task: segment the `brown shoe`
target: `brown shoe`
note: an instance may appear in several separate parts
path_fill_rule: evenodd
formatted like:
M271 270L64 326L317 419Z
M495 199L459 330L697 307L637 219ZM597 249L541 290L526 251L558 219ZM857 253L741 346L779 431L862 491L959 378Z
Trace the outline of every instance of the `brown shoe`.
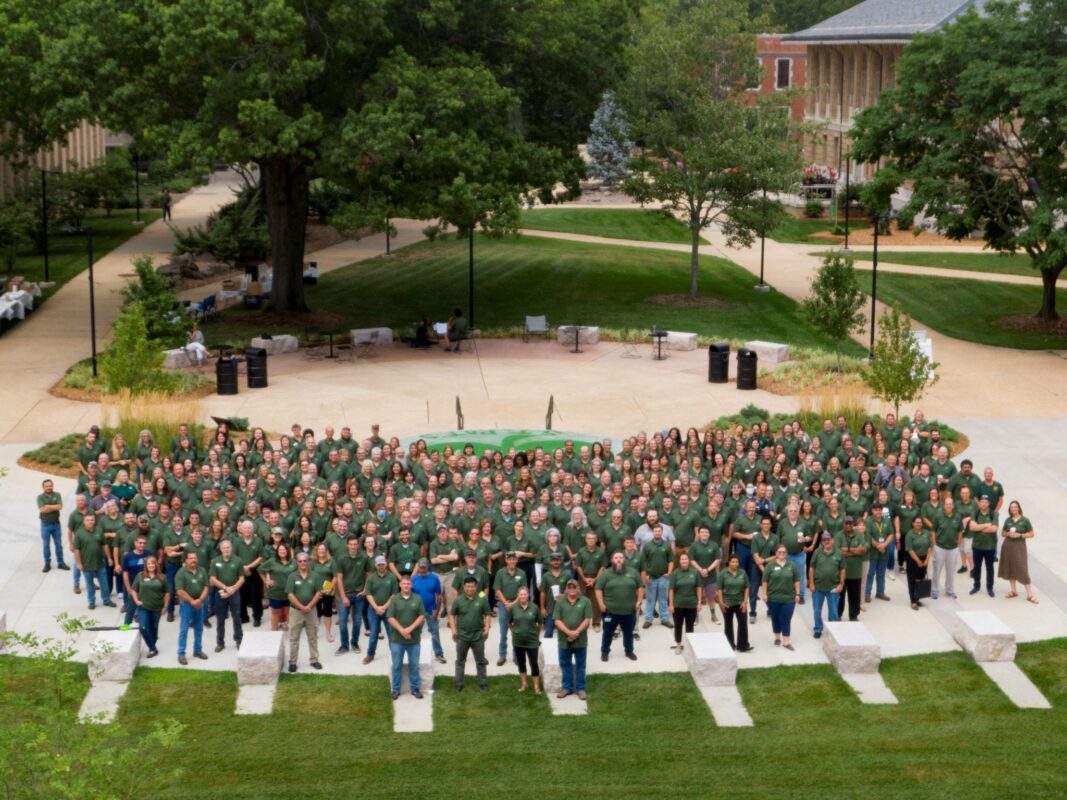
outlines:
M507 658L499 658L497 661L497 666L503 666L506 662Z
M81 594L82 590L80 586L75 586L74 589L74 593L77 594Z
M572 693L569 691L561 689L557 694L557 699L564 699Z
M373 659L370 655L363 657L362 662L363 664L367 664L371 663Z
M891 599L890 597L884 594L880 594L876 595L877 599L884 601L890 601Z
M207 660L208 656L202 651L198 651L193 653L194 657L203 660Z
M178 659L178 663L183 666L188 665L188 661L186 657L184 656L179 656Z
M871 603L871 596L869 595L865 595L864 600L864 602L868 604Z
M579 691L578 690L577 695L580 700L587 700L587 693L584 691Z

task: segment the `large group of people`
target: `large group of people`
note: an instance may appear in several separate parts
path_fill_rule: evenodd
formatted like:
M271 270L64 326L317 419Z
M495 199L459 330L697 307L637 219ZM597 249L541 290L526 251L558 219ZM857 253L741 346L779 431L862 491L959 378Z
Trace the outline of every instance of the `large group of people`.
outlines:
M1017 500L1008 503L989 466L979 476L968 459L954 464L937 428L917 412L908 425L890 415L852 431L843 417L806 432L797 421L772 434L766 423L744 428L639 433L614 446L610 440L521 452L427 447L425 443L383 439L376 424L359 440L348 427L317 432L297 425L273 442L261 428L239 437L222 424L207 437L184 425L171 442L158 442L145 430L134 443L91 428L80 445L78 488L69 511L49 479L38 498L45 570L72 567L74 593L85 587L89 608L122 604L124 623L138 622L150 658L158 655L160 621L178 622L177 659L206 659L204 630L214 627L216 652L240 643L247 625L289 632L289 671L296 672L304 639L311 668L320 669L320 629L339 655L357 653L369 665L386 635L392 662L392 696L400 695L403 663L407 662L412 696L422 697L417 670L424 628L438 662L446 663L440 621L455 644L455 691L463 691L467 657L472 654L481 690L488 690L486 649L493 627L498 629L498 667L513 659L520 676L518 691L542 692L538 648L553 639L563 674L560 695L586 697L586 656L591 636L600 635L600 660L609 661L614 641L621 638L624 657L635 661L641 632L657 623L673 630L673 646L679 654L703 609L739 653L753 650L751 631L762 600L775 645L791 651L795 608L812 600L815 638L822 636L824 620L855 619L888 597L885 581L905 577L913 610L927 598L956 597L956 575L971 572L971 593L994 592L994 562L999 575L1036 604L1028 573L1026 543L1035 533ZM71 565L66 562L61 522L64 510Z

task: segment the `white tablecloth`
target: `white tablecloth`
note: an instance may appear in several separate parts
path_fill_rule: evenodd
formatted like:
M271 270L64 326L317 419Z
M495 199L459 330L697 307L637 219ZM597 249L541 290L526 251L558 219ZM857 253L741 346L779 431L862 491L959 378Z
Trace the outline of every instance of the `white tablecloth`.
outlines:
M25 311L33 311L34 296L31 293L20 289L8 292L0 296L0 301L12 302L20 304Z
M12 321L16 319L24 319L25 315L25 311L23 307L20 303L16 302L7 301L0 299L0 319Z

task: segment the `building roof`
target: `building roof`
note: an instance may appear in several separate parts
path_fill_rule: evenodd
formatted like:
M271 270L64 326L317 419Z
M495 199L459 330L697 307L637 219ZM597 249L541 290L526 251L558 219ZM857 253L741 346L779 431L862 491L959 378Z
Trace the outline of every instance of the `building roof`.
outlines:
M935 30L949 23L972 7L981 10L987 0L865 0L860 3L807 29L783 37L783 42L810 43L880 42L909 42L915 35Z

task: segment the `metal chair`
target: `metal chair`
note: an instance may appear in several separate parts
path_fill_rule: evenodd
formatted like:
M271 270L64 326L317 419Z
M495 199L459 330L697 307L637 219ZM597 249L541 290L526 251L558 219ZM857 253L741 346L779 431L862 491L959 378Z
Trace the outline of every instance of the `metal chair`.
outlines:
M355 358L370 358L373 354L373 349L378 345L379 331L375 330L369 332L358 334L352 343L355 353Z
M542 315L538 316L531 316L527 315L525 319L523 339L528 344L531 334L543 334L546 340L549 338L549 327L547 321L546 316Z

